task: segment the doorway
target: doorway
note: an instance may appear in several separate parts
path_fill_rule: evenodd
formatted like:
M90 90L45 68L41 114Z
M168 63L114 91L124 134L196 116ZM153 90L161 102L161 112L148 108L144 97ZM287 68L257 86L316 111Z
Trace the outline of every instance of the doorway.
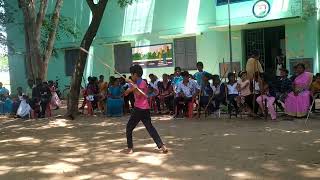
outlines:
M261 56L260 60L266 73L271 73L275 75L276 69L276 58L277 56L281 56L284 61L284 64L286 64L285 57L286 48L285 45L285 26L277 26L279 27L274 27L258 29L249 30L245 30L245 55L247 60L251 55L254 50L258 50L259 51Z

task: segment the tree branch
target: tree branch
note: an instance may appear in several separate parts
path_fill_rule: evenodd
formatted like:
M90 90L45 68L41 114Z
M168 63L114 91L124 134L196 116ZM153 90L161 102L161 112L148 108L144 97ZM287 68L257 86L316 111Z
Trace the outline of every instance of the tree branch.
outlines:
M96 8L97 4L94 3L93 0L86 0L87 3L91 11L94 12Z
M54 10L54 12L50 22L51 26L47 43L46 47L44 51L44 55L43 59L45 64L49 62L50 57L51 57L54 44L56 36L58 24L59 24L60 14L61 9L63 2L63 0L57 0L56 3Z
M42 24L46 14L46 12L48 5L48 0L41 0L40 8L39 9L36 20L36 30L39 31L40 31Z

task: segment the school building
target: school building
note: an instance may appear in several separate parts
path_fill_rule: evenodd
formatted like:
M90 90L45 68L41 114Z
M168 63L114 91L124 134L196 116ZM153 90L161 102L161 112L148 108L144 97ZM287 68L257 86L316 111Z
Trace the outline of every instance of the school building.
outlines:
M202 61L207 72L224 75L224 71L229 71L228 65L222 65L229 62L229 33L228 29L229 17L227 0L138 0L126 8L120 8L115 0L110 0L107 6L105 14L97 36L90 51L85 71L85 77L103 74L107 78L115 73L104 67L100 60L110 65L122 73L127 73L129 68L133 64L141 64L144 68L145 77L152 72L160 77L162 73L172 74L175 66L179 66L183 69L194 72L197 61ZM319 6L319 0L230 0L230 10L233 69L237 70L245 67L246 61L251 52L256 49L261 52L261 57L267 72L274 73L275 67L275 57L282 53L286 60L287 66L290 70L292 64L303 61L309 66L311 71L319 72L319 10L315 9ZM48 79L53 80L59 77L61 86L68 85L70 81L77 51L83 34L90 23L91 15L85 0L69 0L63 2L62 15L71 18L81 33L79 39L70 38L66 37L56 43L58 56L52 58L49 65ZM24 59L24 36L22 24L16 23L7 29L8 39L13 43L15 52L9 54L11 84L13 89L19 86L26 87L26 77ZM51 8L54 4L52 0Z

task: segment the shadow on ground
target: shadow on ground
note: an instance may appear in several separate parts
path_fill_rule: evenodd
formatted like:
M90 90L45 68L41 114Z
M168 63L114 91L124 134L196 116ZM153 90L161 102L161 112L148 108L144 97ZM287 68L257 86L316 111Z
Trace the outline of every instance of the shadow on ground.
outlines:
M125 127L128 117L118 118L93 117L83 116L77 120L69 121L59 117L45 120L21 120L1 119L0 126L1 130L0 143L0 179L123 179L174 179L178 180L193 179L212 179L216 180L223 179L262 179L266 180L273 179L320 179L320 121L312 120L307 129L302 120L275 122L266 122L261 120L235 119L215 119L173 120L168 117L164 116L154 118L154 123L160 134L170 149L170 153L166 155L159 153L143 126L140 124L134 132L134 143L137 151L132 155L125 155L119 152L126 146Z

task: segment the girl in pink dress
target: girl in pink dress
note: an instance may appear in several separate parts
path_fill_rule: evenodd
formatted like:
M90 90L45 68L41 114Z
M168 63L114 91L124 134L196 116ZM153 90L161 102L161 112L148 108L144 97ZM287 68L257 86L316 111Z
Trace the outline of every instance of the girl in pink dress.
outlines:
M276 113L274 105L275 99L275 97L271 96L269 90L269 86L267 82L265 81L264 80L261 84L261 94L256 100L259 105L260 108L263 113L264 113L265 108L268 108L268 111L271 116L272 121L273 120L276 120ZM268 107L265 107L266 106Z
M305 65L303 64L299 64L297 65L296 66L297 70L297 74L298 74L293 83L293 92L289 93L285 101L285 111L287 115L295 117L303 117L307 115L310 104L310 98L311 92L310 94L309 88L312 82L313 76L311 73L305 71Z

